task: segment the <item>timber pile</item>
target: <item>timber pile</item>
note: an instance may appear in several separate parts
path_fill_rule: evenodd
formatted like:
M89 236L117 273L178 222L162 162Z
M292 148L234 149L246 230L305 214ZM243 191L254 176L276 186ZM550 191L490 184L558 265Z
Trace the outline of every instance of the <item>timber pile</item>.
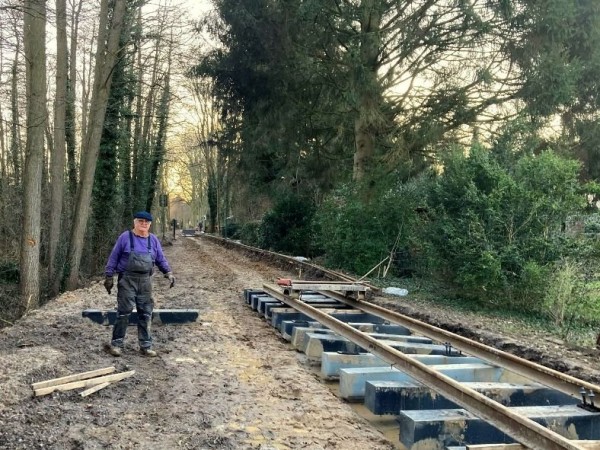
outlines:
M114 366L95 370L39 382L32 383L35 397L46 395L56 391L67 391L82 388L86 388L80 393L81 397L85 397L108 386L113 382L121 380L132 376L135 372L134 370L126 372L114 373L116 369Z

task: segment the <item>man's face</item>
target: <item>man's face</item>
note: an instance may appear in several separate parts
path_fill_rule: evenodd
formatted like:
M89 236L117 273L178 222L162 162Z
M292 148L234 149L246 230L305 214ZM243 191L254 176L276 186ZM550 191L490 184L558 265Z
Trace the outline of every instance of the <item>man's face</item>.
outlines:
M138 234L145 235L149 233L150 225L151 227L151 222L145 219L136 218L135 220L134 218L134 227L136 231Z

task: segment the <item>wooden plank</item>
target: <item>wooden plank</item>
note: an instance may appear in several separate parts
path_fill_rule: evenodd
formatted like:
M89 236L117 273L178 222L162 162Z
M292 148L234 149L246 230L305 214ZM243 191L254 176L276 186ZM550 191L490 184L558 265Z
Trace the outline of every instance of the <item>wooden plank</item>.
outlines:
M369 289L363 285L349 284L343 284L321 283L314 283L310 284L306 283L298 284L292 283L291 290L316 290L323 291L321 290L340 291L359 291L363 292Z
M44 381L40 382L32 383L32 388L35 390L43 388L67 383L82 380L112 373L116 371L116 369L113 365L113 367L109 367L76 374Z
M104 383L100 384L99 384L83 391L80 394L81 397L85 397L102 389L110 385L109 381Z
M574 443L583 449L588 450L600 450L600 441L582 440L576 440L578 441L573 441Z
M49 394L55 391L64 391L98 385L107 382L117 381L132 376L136 371L129 371L105 376L58 385L38 389L34 391L36 397Z

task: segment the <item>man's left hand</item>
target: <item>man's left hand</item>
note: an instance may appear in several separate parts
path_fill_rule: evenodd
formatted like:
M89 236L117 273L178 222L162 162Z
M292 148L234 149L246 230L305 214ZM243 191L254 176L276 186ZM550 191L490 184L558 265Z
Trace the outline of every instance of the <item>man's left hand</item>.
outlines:
M175 278L171 272L169 272L165 274L165 278L168 278L170 283L169 288L173 288L175 284Z
M104 286L110 296L110 294L114 283L113 281L113 277L111 276L107 276L105 277Z

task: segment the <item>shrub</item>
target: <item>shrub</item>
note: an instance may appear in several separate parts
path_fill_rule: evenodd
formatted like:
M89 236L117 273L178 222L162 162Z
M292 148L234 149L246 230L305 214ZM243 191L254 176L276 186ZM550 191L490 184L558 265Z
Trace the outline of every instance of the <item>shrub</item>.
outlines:
M592 267L585 262L568 257L560 260L555 265L550 277L544 299L544 313L552 319L555 325L561 329L561 333L566 339L575 328L579 328L583 325L597 325L600 317L600 283Z
M247 245L252 246L259 246L260 240L259 231L260 233L260 222L251 222L243 224L240 228L239 233L239 237L242 242Z
M276 202L273 209L264 216L259 228L259 245L263 248L298 256L314 256L316 252L313 243L313 220L315 208L312 202L306 198L293 195L287 195Z
M479 299L484 302L527 311L539 311L551 266L569 251L572 241L561 231L568 216L585 208L585 201L578 179L579 164L548 152L535 156L520 156L512 164L500 163L492 152L475 146L467 157L459 152L452 153L445 161L443 174L438 177L428 196L429 207L432 212L427 234L431 242L431 257L436 267L445 269L438 273L455 284L463 295Z
M16 262L9 261L7 262L0 262L0 283L19 283L20 279L20 271L18 266Z
M222 229L222 236L231 239L239 239L240 237L240 227L237 223L228 221Z
M327 197L316 214L319 246L325 251L325 264L364 276L387 257L392 257L391 268L395 275L410 273L414 269L413 259L414 249L419 247L416 237L415 229L420 220L416 210L423 203L422 186L428 181L424 178L408 183L398 183L388 187L368 201L363 200L360 188L354 185L341 186ZM383 273L383 268L388 266L386 260L374 274Z

